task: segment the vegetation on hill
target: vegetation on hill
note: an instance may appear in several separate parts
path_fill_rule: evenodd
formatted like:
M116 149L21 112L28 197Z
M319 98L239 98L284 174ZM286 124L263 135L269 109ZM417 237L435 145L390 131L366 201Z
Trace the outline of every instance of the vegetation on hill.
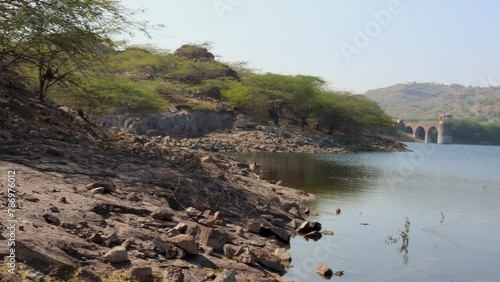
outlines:
M449 85L430 83L407 83L405 84L399 84L384 88L367 91L365 95L370 99L377 102L388 114L396 118L402 118L406 120L437 120L440 114L452 114L455 119L466 119L479 122L496 121L500 121L500 87L480 87L464 86L456 84Z
M183 45L173 53L151 48L128 47L124 49L111 39L114 34L131 30L144 30L144 25L131 19L132 13L113 0L86 0L69 2L63 5L54 0L32 1L1 1L0 16L4 19L0 25L3 32L0 38L0 69L2 76L14 72L20 75L41 100L49 97L57 102L71 106L82 112L101 113L160 111L175 105L198 111L235 110L252 115L259 121L272 122L277 125L284 121L301 126L308 126L330 133L334 131L355 132L364 128L394 128L394 122L373 102L364 97L327 89L324 81L319 77L303 75L287 75L255 72L240 64L236 70L226 64L216 61L214 55L203 45Z

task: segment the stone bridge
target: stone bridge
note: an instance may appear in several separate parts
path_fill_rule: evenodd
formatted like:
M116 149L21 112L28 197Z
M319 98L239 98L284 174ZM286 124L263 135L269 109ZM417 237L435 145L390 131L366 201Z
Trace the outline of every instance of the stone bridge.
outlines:
M403 120L398 121L400 129L404 132L411 135L415 138L425 141L425 143L452 144L453 142L452 117L451 115L440 115L438 124L430 123L410 122L406 122Z

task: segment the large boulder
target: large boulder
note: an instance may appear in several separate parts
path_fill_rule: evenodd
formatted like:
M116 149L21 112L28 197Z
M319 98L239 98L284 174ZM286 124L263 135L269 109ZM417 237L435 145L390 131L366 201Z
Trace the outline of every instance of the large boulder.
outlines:
M117 246L119 247L116 247L107 252L103 257L107 260L112 263L118 263L128 261L128 254L127 249L121 246Z
M185 234L181 234L179 235L178 235L168 239L168 241L177 247L184 250L189 254L193 255L197 255L198 253L198 248L193 236Z

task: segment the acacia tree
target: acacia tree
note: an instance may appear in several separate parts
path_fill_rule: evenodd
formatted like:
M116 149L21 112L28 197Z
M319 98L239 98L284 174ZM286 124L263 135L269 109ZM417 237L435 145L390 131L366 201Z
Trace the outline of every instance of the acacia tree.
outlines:
M113 41L111 36L125 32L137 31L146 32L144 23L138 22L133 19L134 12L128 9L115 0L0 0L0 72L16 69L21 69L25 72L33 73L37 86L37 95L42 100L46 97L47 91L50 87L56 84L66 84L75 82L74 71L84 72L96 66L107 52L116 46L117 42Z

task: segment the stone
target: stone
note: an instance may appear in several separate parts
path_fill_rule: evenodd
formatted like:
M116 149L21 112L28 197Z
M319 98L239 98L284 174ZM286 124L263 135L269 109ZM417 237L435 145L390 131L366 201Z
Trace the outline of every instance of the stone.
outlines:
M251 253L249 249L244 247L239 247L235 252L233 255L232 259L236 261L250 265L255 265L256 261L255 256L253 253Z
M105 192L105 188L103 187L96 187L98 188L94 188L90 190L91 193L96 194L104 194Z
M291 261L291 255L288 251L287 249L283 248L278 248L274 250L274 255L282 261Z
M28 280L39 282L37 281L42 281L44 275L40 272L33 269L29 269L31 270L26 271L26 278L30 279Z
M151 214L152 217L157 220L168 221L172 221L172 218L174 215L170 210L161 208L155 211Z
M254 255L257 263L272 270L280 273L284 272L285 268L283 264L282 265L280 259L270 254L270 253L263 249L257 248L252 248L251 251Z
M287 212L289 213L295 216L295 217L299 217L299 218L301 217L300 214L299 210L295 207L293 207Z
M202 212L193 207L188 207L185 211L189 217L193 218L197 218L202 215Z
M139 201L140 199L137 194L136 192L132 192L128 194L127 193L126 199L130 201Z
M341 277L345 274L344 271L337 271L333 274L340 277Z
M339 209L338 207L336 210L336 215L340 215L341 211L340 207Z
M172 228L168 230L165 233L167 236L168 237L170 238L181 234L181 233L178 229L174 228Z
M334 232L332 231L326 230L325 230L321 231L322 236L323 235L327 235L330 236L334 235Z
M98 244L102 244L104 241L104 240L99 233L93 233L89 239L90 241Z
M65 153L62 151L61 150L50 147L48 147L45 151L46 154L56 157L61 157L65 156Z
M213 282L236 282L236 274L235 270L225 270L225 271L218 275L217 276L214 280Z
M222 252L223 250L224 245L229 241L229 239L228 235L216 228L202 228L200 233L199 233L197 238L200 243L200 244L211 247L217 252Z
M283 219L279 218L273 218L272 220L271 218L271 223L274 225L278 227L285 227L285 221Z
M54 206L53 206L49 208L52 212L57 213L59 213L60 212L58 208Z
M168 266L163 273L163 282L184 282L184 275L181 268L172 266Z
M112 193L116 191L117 189L117 187L115 183L111 181L99 181L85 186L87 190L92 190L92 189L101 187L104 188L104 193Z
M178 235L168 239L169 242L178 247L184 250L188 253L192 255L197 255L198 253L198 249L195 241L193 236L185 234L182 234Z
M256 221L257 220L251 219L247 222L247 223L246 227L249 232L257 234L260 232L261 227L261 223Z
M296 220L291 220L288 224L287 222L287 226L293 228L293 229L297 229L300 225L299 224Z
M178 223L176 227L175 225L174 229L178 230L181 233L185 233L187 230L187 225L184 223Z
M159 250L164 253L168 251L170 248L170 244L162 239L158 237L156 239L155 237L152 241L153 248L155 248Z
M50 224L58 226L60 225L60 221L57 217L50 214L44 214L43 217L46 221L47 222Z
M242 227L237 227L235 231L235 234L238 236L243 237L244 235L244 231Z
M314 231L320 231L321 229L321 224L317 222L314 222L306 221L304 222L295 230L299 233L308 233Z
M152 268L150 267L132 267L130 270L131 277L141 282L147 282L152 281Z
M123 247L122 246L118 246L116 247L115 247L106 253L103 257L111 263L118 263L128 261L128 254L127 250Z
M29 133L30 137L36 138L40 138L41 135L39 131L35 130L31 130Z
M321 265L316 268L316 273L320 275L320 276L327 277L331 277L333 275L333 271L327 266L325 265Z
M322 235L321 232L317 231L313 231L311 232L310 232L304 235L304 238L308 239L312 239L312 240L316 241L320 239L321 239Z
M227 258L232 259L237 250L237 247L232 245L226 244L225 246L224 244L223 250L224 254Z
M60 226L63 228L68 229L72 229L70 230L77 229L77 225L75 223L67 222L62 222Z

